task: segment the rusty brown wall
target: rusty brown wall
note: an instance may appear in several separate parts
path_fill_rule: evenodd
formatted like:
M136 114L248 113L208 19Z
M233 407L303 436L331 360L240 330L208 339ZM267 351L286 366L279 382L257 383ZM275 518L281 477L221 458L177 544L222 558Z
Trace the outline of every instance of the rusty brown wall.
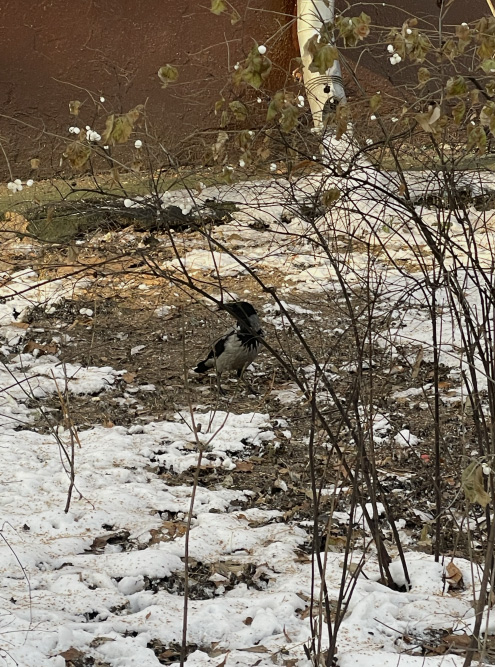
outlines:
M56 170L67 129L75 120L68 114L68 101L76 99L84 101L80 122L101 125L104 115L111 111L125 111L145 101L153 130L171 144L199 128L213 127L216 123L210 111L225 78L225 64L235 62L241 50L248 46L253 36L260 42L277 32L278 38L270 42L279 64L286 67L291 56L295 54L294 34L290 27L290 17L296 0L239 0L233 3L240 11L243 20L232 27L227 16L215 17L208 9L211 0L135 0L3 0L0 32L0 139L17 177L24 177L29 171L29 158L41 157L41 176ZM435 0L396 0L383 9L379 4L372 13L368 4L362 7L378 22L402 21L404 14L400 8L421 14L438 12ZM486 0L454 0L449 18L453 22L477 18L487 11ZM180 82L163 91L155 73L164 63L172 63L180 68ZM368 60L365 64L380 77L389 78L391 74L379 64ZM106 97L98 122L90 95ZM5 163L0 153L0 175L6 177ZM353 12L361 10L359 5L353 6Z
M58 164L61 142L40 130L68 137L67 128L75 122L68 112L68 101L76 99L85 102L81 114L81 122L92 124L96 115L90 96L105 96L104 108L109 111L126 111L138 104L145 103L155 131L171 142L212 124L211 108L225 79L225 66L228 61L235 63L241 48L249 43L248 35L263 40L289 20L283 15L291 5L291 0L248 0L241 11L243 20L232 28L228 16L215 17L208 9L211 0L81 0L75 2L64 0L3 0L0 34L0 137L17 177L23 176L29 168L29 158L38 156L42 158L41 173L47 173ZM180 68L180 82L164 91L156 75L158 68L168 62ZM290 30L283 35L280 51L287 52L291 43ZM0 155L0 171L4 176L3 160Z
M352 14L356 15L363 11L371 16L374 35L378 34L385 39L390 27L395 26L400 27L405 20L415 17L419 19L418 27L438 33L440 11L442 15L442 21L445 26L453 26L461 23L474 21L491 13L486 0L451 0L450 4L445 0L387 0L387 2L347 2L347 0L336 0L337 7L341 10L347 10L350 3L352 10ZM366 47L362 53L359 48L346 51L347 57L351 59L353 64L359 62L356 72L359 79L367 85L369 90L377 89L392 88L408 79L408 69L402 65L398 67L390 65L388 59L379 51L372 56ZM352 95L354 84L348 79L349 91ZM442 3L448 7L440 9Z

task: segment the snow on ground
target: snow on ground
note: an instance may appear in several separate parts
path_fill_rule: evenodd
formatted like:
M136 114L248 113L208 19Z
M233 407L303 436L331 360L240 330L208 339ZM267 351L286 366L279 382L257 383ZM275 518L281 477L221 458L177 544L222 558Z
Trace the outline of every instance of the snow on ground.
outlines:
M57 392L57 385L75 394L91 396L114 384L123 369L63 366L56 355L37 356L26 351L1 368L0 479L1 536L0 551L0 655L6 665L64 667L63 652L75 648L113 667L161 664L150 646L158 639L164 646L181 641L183 601L180 588L185 544L185 534L167 535L171 517L184 526L191 500L191 487L166 484L159 470L178 472L194 468L201 447L207 466L229 469L253 447L276 440L270 415L257 413L239 414L199 411L178 413L175 419L128 428L97 425L79 434L80 445L75 443L76 485L69 513L64 513L69 481L62 447L71 449L71 432L37 433L31 425L46 396ZM199 563L215 565L210 598L189 600L188 642L199 647L187 657L188 666L292 664L309 665L303 646L311 637L308 607L311 594L311 563L298 550L309 538L303 529L283 520L279 511L243 508L249 493L219 486L215 488L198 488L192 519L190 557ZM413 588L407 593L395 592L378 583L379 571L372 554L367 556L363 575L358 577L339 635L339 666L458 666L464 657L398 655L413 648L401 638L425 638L431 630L469 631L472 617L472 570L469 562L455 559L467 587L464 592L449 593L444 566L423 553L406 554ZM218 229L221 241L244 250L243 261L258 269L285 271L286 308L295 318L318 317L318 311L290 305L291 291L339 290L335 266L345 266L350 280L358 284L370 266L364 254L316 254L306 235L309 228L297 215L283 221L288 180L204 190L202 198L218 197L240 204L233 222ZM22 339L23 331L15 326L29 307L42 302L48 309L75 289L72 282L61 280L39 285L35 272L16 273L1 289L0 321L5 353ZM213 273L228 278L246 273L228 254L197 246L186 253L183 260L192 273ZM428 348L432 326L418 305L397 313L397 326L386 335L396 345L411 341ZM414 271L406 277L380 260L375 264L385 301L393 302L414 284ZM327 584L330 600L338 599L342 575L342 553L327 553ZM230 567L254 564L256 586L240 581L228 587ZM396 210L386 202L364 202L368 214L392 223ZM454 324L446 325L443 353L451 366L459 336ZM408 260L413 260L391 229L372 229ZM338 222L341 231L359 236L362 216L353 213ZM297 387L291 385L273 390L282 404L301 400ZM390 433L387 416L377 413L372 421L375 439ZM394 435L398 447L414 447L419 439L406 429ZM190 205L184 193L168 193L163 204ZM267 307L265 315L277 329L285 325L276 308ZM315 188L315 179L308 178L298 185L301 199ZM404 583L399 559L390 565L397 584ZM252 220L269 224L267 232L245 228ZM175 259L164 268L182 270ZM352 557L357 564L362 554L355 552Z
M0 275L0 322L3 326L7 326L13 322L22 321L24 314L35 305L42 305L48 309L52 308L64 298L70 297L87 286L90 281L86 277L69 281L61 279L53 280L40 278L35 270L21 270L10 274L4 271Z
M81 446L76 452L76 489L69 513L63 513L69 478L63 469L57 439L25 429L14 434L10 428L0 432L1 478L0 503L3 525L0 553L0 575L3 616L2 646L21 665L65 664L62 658L52 657L72 647L88 650L95 637L112 637L112 645L105 643L93 653L115 665L134 664L141 652L141 664L159 664L145 644L153 638L176 643L180 638L182 597L164 591L153 593L149 581L166 579L183 568L184 539L151 541L163 527L163 516L185 518L190 504L191 487L165 485L153 469L158 463L178 472L197 462L190 416L178 415L176 421L144 425L142 433L128 434L133 429L96 427L79 434ZM234 556L240 561L247 556L276 570L286 567L294 555L294 549L307 538L301 529L271 522L278 512L232 511L247 498L243 492L225 488L214 490L198 488L189 555L205 563ZM193 604L191 611L190 641L203 645L229 638L227 646L241 647L272 635L273 629L296 624L295 610L304 604L293 591L252 596L241 587L237 599L227 602L220 598ZM274 439L268 415L252 414L237 415L218 412L193 415L208 464L217 466L242 456L243 448ZM103 542L102 553L91 552L95 537L126 530L133 550L124 552ZM268 614L273 606L271 625L260 619L248 629L242 622L248 615ZM119 635L126 632L139 634L134 644L141 649L129 659L129 640ZM58 437L69 448L69 433L58 431Z
M233 222L217 228L215 238L237 254L242 264L225 252L203 246L186 251L182 263L196 277L207 275L218 279L246 275L247 267L260 272L281 271L285 277L280 293L289 296L293 291L319 294L340 290L339 274L350 288L366 287L382 295L382 306L390 311L398 304L391 323L377 343L396 348L408 346L422 347L425 361L432 361L432 322L425 304L424 277L432 263L432 256L410 215L395 199L384 197L385 187L391 187L397 198L400 184L394 174L379 182L379 196L366 168L352 182L319 174L301 178L292 183L284 179L250 183L248 188L241 185L205 188L198 198L198 204L213 199L237 203ZM445 263L455 277L473 314L484 312L480 295L483 291L474 279L472 263L468 264L467 253L472 250L472 240L464 225L449 217L448 222L452 248L446 251ZM437 292L440 363L453 368L453 374L458 376L469 368L462 354L463 343L459 323L450 315L449 302L452 297L443 286ZM473 206L467 208L470 224L476 231L476 260L491 276L495 241L495 211L477 211ZM301 215L300 206L314 202L315 193L337 186L346 192L345 198L311 224ZM406 180L412 196L425 196L442 190L442 174L409 173ZM495 175L474 173L459 173L457 187L471 190L474 196L495 191ZM424 222L434 233L439 224L447 220L445 211L428 209L422 204L416 207ZM350 253L346 250L348 239L358 239L384 252L373 256L363 250ZM318 239L316 227L329 242L329 253L314 244ZM479 389L486 389L487 382L481 364L477 364ZM163 269L182 272L181 263L176 259L164 264ZM166 195L167 201L180 201L190 195L176 191ZM284 321L276 322L269 312L266 318L279 329ZM251 226L260 221L266 225L265 232ZM461 400L459 391L452 399Z

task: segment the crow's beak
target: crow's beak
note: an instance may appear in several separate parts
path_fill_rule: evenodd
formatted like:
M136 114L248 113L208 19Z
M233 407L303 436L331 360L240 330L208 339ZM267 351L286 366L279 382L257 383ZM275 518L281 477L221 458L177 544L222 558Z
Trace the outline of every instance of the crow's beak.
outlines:
M225 311L229 313L230 314L232 314L231 304L223 302L217 305L216 311L219 312Z

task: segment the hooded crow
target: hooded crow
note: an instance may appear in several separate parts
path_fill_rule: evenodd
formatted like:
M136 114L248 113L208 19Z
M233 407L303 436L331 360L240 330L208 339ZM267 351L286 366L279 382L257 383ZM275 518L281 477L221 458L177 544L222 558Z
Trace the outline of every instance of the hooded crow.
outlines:
M237 326L215 342L205 359L197 364L193 370L197 373L204 373L211 369L215 369L220 382L220 375L226 371L236 370L238 378L242 378L244 370L252 363L257 356L259 351L260 339L263 335L259 318L254 307L249 302L232 302L223 305L223 308L237 320Z

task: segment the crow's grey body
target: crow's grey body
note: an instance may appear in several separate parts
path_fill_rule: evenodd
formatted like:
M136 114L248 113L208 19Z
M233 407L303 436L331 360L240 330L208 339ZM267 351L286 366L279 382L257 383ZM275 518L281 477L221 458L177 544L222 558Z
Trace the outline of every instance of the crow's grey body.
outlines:
M239 377L241 376L246 367L250 365L258 355L260 340L263 334L260 321L254 307L246 302L233 302L223 307L238 320L238 326L216 341L205 360L198 363L194 370L198 373L204 373L214 368L219 376L225 371L236 370Z

